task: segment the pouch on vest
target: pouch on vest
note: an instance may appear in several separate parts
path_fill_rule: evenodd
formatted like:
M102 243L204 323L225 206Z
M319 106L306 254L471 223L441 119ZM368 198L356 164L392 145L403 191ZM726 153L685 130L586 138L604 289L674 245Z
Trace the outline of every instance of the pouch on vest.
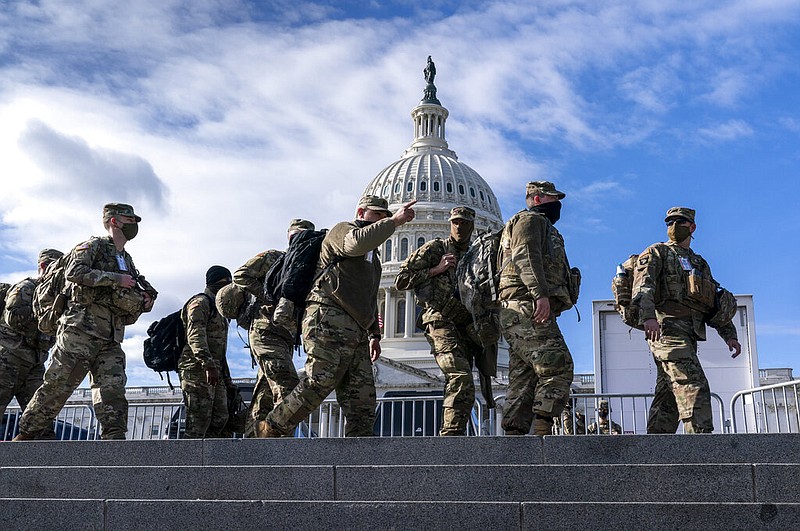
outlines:
M703 313L707 313L714 308L716 289L716 285L710 280L704 277L700 271L696 269L692 269L687 276L687 298L694 303L695 308Z

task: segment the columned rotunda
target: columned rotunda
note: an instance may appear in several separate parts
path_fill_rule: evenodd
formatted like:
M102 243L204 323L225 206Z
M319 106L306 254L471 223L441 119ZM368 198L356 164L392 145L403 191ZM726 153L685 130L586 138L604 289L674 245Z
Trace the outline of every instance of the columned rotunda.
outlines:
M366 187L363 195L376 195L386 198L392 211L410 201L417 199L415 220L400 227L381 249L383 268L379 301L383 323L382 357L421 369L432 374L440 374L425 337L415 324L420 311L412 291L399 291L394 288L394 280L401 264L409 254L433 238L447 238L450 230L449 212L454 206L465 205L476 210L475 231L499 230L503 225L501 210L493 191L484 179L473 169L459 160L455 152L450 149L445 137L446 123L449 114L436 97L436 88L433 83L435 68L430 58L425 73L427 84L422 101L411 112L414 128L414 140L398 160L381 171ZM506 349L501 349L498 365L498 377L506 377L508 361Z

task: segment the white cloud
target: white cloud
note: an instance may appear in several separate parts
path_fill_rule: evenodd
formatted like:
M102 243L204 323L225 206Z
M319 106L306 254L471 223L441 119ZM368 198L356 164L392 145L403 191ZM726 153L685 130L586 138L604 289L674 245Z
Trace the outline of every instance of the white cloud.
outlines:
M729 121L709 127L699 129L698 134L700 138L709 141L732 141L744 137L752 136L754 133L753 129L744 120L729 120Z

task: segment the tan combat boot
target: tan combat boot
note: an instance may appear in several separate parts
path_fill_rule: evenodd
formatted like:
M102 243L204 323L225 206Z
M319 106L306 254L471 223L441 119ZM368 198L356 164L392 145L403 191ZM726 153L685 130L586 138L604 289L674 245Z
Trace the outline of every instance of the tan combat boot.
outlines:
M27 432L20 431L17 436L15 436L12 440L12 442L27 441L35 440L36 438L36 434L27 433Z
M534 420L533 425L533 435L541 436L552 435L553 433L553 421L548 419L542 418L537 415Z
M256 437L261 438L278 438L283 436L283 434L275 428L269 424L266 420L261 420L256 423L255 429L255 433Z

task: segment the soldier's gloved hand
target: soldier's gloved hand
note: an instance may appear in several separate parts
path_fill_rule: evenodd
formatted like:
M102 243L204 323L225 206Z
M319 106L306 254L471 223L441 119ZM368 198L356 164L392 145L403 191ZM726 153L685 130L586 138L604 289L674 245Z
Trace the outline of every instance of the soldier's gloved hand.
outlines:
M729 347L729 351L735 352L734 353L731 358L736 358L741 352L741 346L737 339L731 339L726 342L727 346Z
M206 373L207 383L212 386L216 386L219 382L219 370L215 367L206 367Z
M118 285L123 288L131 288L135 286L136 282L131 275L125 274L118 274L117 281Z
M652 341L656 341L660 338L661 334L661 329L660 325L656 319L649 319L644 322L645 334L647 339Z

